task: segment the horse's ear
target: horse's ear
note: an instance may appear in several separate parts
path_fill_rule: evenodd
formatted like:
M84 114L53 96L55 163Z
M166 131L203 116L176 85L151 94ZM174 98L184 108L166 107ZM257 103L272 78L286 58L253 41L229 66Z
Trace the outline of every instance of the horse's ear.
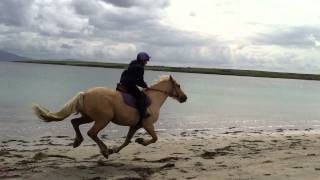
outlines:
M169 76L170 80L174 80L173 79L171 75Z

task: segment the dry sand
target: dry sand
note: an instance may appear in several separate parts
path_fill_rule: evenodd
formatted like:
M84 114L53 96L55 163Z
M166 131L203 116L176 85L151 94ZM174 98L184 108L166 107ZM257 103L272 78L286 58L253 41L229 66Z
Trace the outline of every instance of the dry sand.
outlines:
M119 153L111 155L108 160L99 154L98 147L90 140L86 138L84 143L76 149L72 148L73 137L63 136L46 136L30 142L22 140L11 140L0 142L0 179L34 179L39 180L76 179L90 180L109 179L209 179L244 180L265 179L272 180L279 179L320 180L320 132L308 129L303 131L291 130L272 132L242 132L229 130L230 132L219 134L204 130L196 130L175 135L160 133L158 142L145 147L133 142ZM124 139L111 140L106 136L102 136L105 143L111 147L120 144ZM134 137L149 137L142 132Z

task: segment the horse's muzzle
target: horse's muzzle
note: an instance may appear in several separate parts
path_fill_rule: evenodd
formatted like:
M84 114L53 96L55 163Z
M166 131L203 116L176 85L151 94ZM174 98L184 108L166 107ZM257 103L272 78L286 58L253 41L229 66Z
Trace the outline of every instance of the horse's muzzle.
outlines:
M183 96L179 98L179 102L181 103L186 102L187 98L187 96Z

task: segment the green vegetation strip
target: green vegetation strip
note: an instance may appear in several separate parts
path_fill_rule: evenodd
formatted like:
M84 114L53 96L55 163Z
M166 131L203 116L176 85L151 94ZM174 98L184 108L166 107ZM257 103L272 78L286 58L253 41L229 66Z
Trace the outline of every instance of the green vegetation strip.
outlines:
M280 78L292 79L315 80L320 80L320 75L314 74L301 74L295 73L273 72L266 71L246 70L229 69L209 68L202 68L180 67L157 66L156 66L146 66L146 70L160 71L175 72L194 73L209 74L228 75L243 76L257 77ZM127 64L117 63L91 62L93 61L72 61L74 60L66 61L44 60L33 60L29 61L16 61L14 62L30 63L47 64L60 65L83 66L91 67L112 68L118 68L123 69L127 67Z

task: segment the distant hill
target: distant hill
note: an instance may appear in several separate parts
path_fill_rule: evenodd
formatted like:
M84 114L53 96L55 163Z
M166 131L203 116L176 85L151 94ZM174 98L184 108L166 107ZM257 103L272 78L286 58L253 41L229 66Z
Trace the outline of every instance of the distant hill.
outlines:
M193 73L210 74L226 75L245 76L257 77L276 78L296 79L311 80L316 80L320 81L320 74L300 74L296 73L278 72L261 71L255 70L228 69L210 68L186 67L180 67L158 66L146 66L145 69L148 70L158 71L175 72ZM71 60L73 61L50 60L30 60L28 61L15 61L17 62L28 63L51 64L60 65L83 66L91 67L112 68L118 68L123 69L127 67L127 64L119 63L107 63L103 62L83 61L79 61Z
M0 61L18 61L25 60L29 60L32 58L28 58L16 55L16 54L11 53L1 50L0 51Z

